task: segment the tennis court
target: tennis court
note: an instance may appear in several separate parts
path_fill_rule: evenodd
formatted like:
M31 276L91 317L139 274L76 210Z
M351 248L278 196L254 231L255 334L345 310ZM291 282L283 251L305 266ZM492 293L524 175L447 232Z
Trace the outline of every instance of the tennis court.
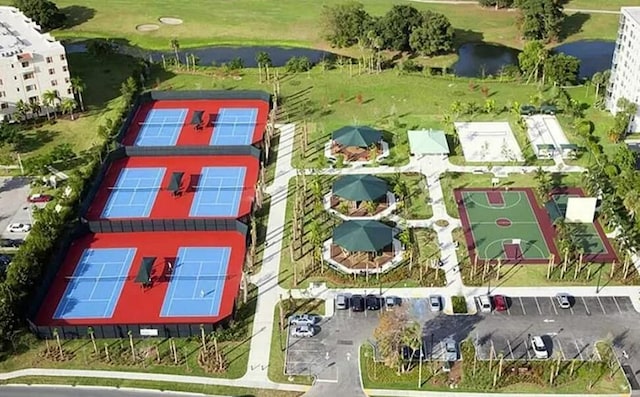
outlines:
M549 219L542 210L537 207L535 197L530 189L499 190L495 189L459 189L454 192L457 202L469 250L474 250L480 261L495 261L499 258L505 263L546 263L555 251L555 247L552 238L554 232Z
M179 249L175 267L171 276L168 289L160 313L160 317L209 316L217 316L219 311L223 293L231 251L230 247L183 247Z
M103 249L85 249L74 271L73 275L67 278L68 284L53 316L54 319L110 318L113 314L135 254L136 248L107 248Z
M252 143L258 113L258 109L254 108L221 108L215 122L215 127L212 135L210 144L223 146L236 145L248 145Z
M609 254L610 252L604 242L605 236L602 236L596 227L596 220L592 223L566 223L570 229L571 233L578 245L584 249L584 253L588 255L594 255ZM563 216L566 212L567 202L570 197L582 197L581 195L573 194L553 194L551 203L556 210L549 214L553 220Z
M144 122L140 123L141 128L135 142L134 146L175 146L188 113L188 109L151 109L147 115Z
M115 185L116 186L110 187L111 192L102 214L102 218L133 218L148 217L151 211L164 176L166 168L152 167L146 167L144 168L124 168L121 170Z
M243 191L246 171L246 167L202 167L202 175L198 178L196 190L190 211L190 216L216 216L227 217L236 216L238 212Z

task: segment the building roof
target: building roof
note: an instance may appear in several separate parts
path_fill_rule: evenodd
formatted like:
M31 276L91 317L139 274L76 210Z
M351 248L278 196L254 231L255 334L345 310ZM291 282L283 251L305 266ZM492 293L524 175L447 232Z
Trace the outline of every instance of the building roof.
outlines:
M348 221L344 222L335 228L333 232L333 243L338 245L350 252L376 252L393 243L394 232L393 228L379 221L367 220L356 220L354 221Z
M370 175L345 175L339 178L333 183L332 192L335 195L351 201L371 201L376 200L385 195L388 190L388 185L386 181L380 178Z
M361 147L366 148L380 141L382 137L382 133L380 131L367 126L346 126L340 128L332 133L332 139L343 146Z
M9 58L24 54L28 54L32 52L40 52L52 49L60 50L64 50L62 44L58 42L48 33L41 33L41 29L39 25L27 17L15 7L4 6L0 6L0 58Z
M449 154L450 152L444 131L439 131L429 129L429 130L408 130L408 136L410 147L410 152L413 154Z
M621 12L630 18L634 20L636 24L640 25L640 7L621 7Z
M113 161L100 184L99 190L88 209L85 218L90 221L105 219L151 219L240 218L249 213L254 199L260 164L257 157L246 155L242 156L141 156L127 157ZM176 176L183 172L183 177L178 181Z

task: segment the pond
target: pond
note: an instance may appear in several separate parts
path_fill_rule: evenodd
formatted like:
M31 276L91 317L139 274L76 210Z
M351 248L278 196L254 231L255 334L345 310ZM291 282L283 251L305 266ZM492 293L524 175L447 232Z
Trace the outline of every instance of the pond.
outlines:
M458 51L459 60L453 65L454 74L458 76L471 77L480 77L488 75L496 75L504 66L517 64L517 57L520 51L516 49L508 47L483 43L468 43L461 46ZM555 51L576 57L581 61L579 76L585 78L590 78L593 74L610 68L615 42L596 40L584 40L563 44L552 49Z

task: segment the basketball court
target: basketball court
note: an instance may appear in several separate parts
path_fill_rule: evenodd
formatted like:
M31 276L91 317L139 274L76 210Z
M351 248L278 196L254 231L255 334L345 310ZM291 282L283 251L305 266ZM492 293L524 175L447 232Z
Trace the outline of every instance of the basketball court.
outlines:
M458 189L454 191L468 247L472 256L477 255L479 262L490 261L494 263L499 259L504 263L547 263L552 253L557 255L555 246L552 239L554 231L548 217L543 210L538 207L531 189L513 189L507 190L502 189Z

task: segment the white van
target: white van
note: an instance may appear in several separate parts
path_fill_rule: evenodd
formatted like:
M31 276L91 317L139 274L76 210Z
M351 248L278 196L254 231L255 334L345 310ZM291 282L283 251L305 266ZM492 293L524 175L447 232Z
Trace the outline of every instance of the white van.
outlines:
M481 312L486 313L488 313L492 311L492 306L490 297L487 295L482 295L478 297L478 303L480 307Z

